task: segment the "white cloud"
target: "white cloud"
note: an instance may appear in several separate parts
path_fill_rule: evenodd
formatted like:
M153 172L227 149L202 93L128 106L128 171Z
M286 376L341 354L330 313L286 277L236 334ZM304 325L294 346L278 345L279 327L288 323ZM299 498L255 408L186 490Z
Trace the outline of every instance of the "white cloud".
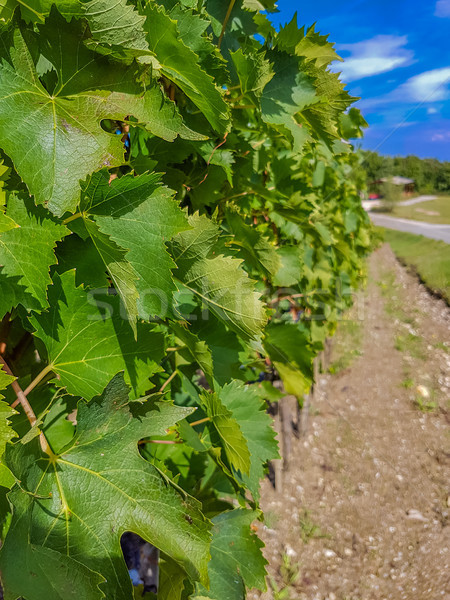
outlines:
M450 0L438 0L436 5L435 16L443 18L450 17Z
M392 91L382 96L365 99L359 103L359 107L364 111L370 111L380 106L393 106L401 104L430 104L450 99L450 66L423 72L412 77Z
M450 67L443 67L445 68L436 69L419 74L412 77L399 87L397 92L401 98L404 93L408 97L411 102L434 102L448 99L450 96Z
M351 55L344 63L333 65L332 70L336 72L342 72L342 80L347 82L372 76L393 70L400 67L409 65L413 60L414 55L412 51L404 48L408 41L407 36L379 35L371 39L356 43L339 45L337 49L349 51Z
M448 132L438 133L436 133L432 135L431 140L433 142L439 142L443 141L450 140L450 131L446 131Z
M432 106L427 109L427 114L429 115L433 115L438 113L439 112L437 108Z

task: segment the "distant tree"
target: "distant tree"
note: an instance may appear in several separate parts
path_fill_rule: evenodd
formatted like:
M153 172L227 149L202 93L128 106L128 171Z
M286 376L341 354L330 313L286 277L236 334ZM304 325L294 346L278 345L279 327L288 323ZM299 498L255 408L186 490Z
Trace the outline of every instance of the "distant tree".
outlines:
M415 185L416 191L421 193L446 192L450 192L450 162L442 162L434 158L422 159L414 155L409 155L405 157L397 157L384 156L372 151L362 151L362 156L363 160L362 165L366 173L366 179L369 184L372 182L395 175L411 178L415 180Z

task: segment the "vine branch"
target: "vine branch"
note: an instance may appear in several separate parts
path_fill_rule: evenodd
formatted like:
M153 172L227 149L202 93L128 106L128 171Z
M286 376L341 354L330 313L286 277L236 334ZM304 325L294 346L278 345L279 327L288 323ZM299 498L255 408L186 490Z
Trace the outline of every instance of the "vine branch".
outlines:
M228 22L236 0L230 0L230 3L223 23L221 32L218 41L218 48L220 49Z
M36 416L24 392L21 388L16 379L11 383L11 385L17 397L18 402L20 403L32 427L36 424L37 420ZM48 454L53 454L45 437L41 431L40 436L40 441L41 447L44 452ZM15 377L5 360L0 355L0 361L4 368L5 372L11 376Z

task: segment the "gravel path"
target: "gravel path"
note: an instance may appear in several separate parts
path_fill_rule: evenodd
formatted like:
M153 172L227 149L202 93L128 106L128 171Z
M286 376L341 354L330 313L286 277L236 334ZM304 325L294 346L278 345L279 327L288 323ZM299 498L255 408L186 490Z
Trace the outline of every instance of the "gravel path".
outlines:
M424 202L433 200L437 199L437 196L433 195L422 195L422 196L399 202L398 205L401 206L409 206Z
M360 356L346 369L335 375L323 374L320 378L318 394L312 403L309 434L294 443L290 469L286 474L282 496L276 493L268 480L263 484L262 501L268 525L259 527L272 579L271 590L263 594L250 592L250 600L450 600L450 530L448 523L450 497L450 441L449 437L450 359L450 310L443 302L432 297L396 260L386 244L371 257L369 288L352 318L361 320Z

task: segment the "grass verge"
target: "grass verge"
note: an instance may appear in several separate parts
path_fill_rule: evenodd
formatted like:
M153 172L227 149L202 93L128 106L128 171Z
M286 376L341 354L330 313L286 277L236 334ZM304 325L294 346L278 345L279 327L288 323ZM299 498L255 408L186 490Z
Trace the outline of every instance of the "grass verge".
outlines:
M391 214L394 217L399 217L402 219L412 219L416 221L424 221L427 223L431 223L450 224L450 196L441 196L434 200L430 200L409 206L396 206Z
M385 239L391 246L394 252L402 262L414 270L429 289L443 297L450 305L450 245L443 242L408 233L385 229L384 232Z

